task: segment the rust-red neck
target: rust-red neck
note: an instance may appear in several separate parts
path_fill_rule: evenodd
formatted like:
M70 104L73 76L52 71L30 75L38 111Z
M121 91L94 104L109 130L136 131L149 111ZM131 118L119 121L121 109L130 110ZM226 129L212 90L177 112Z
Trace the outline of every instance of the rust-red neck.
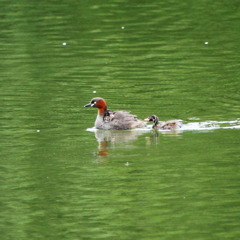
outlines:
M99 115L103 115L107 110L107 105L104 99L101 99L96 103L95 107L99 108L98 109L98 113Z
M106 113L107 108L101 107L102 108L98 108L98 114L100 115L104 115L105 111Z

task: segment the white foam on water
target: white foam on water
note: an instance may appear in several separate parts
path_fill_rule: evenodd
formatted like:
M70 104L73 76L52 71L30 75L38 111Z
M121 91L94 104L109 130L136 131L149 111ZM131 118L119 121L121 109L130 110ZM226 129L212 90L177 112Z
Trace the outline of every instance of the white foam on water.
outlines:
M199 130L197 131L206 130L224 129L240 129L240 119L236 119L238 120L226 121L215 121L211 120L203 122L195 122L183 124L181 130Z
M237 120L225 121L215 121L211 120L203 122L192 122L183 124L182 127L173 131L198 131L207 130L226 129L240 129L240 119L235 119ZM152 125L147 125L147 127L143 128L139 128L128 130L129 131L145 131L147 132L152 131ZM85 129L90 132L97 132L95 131L99 130L94 127L90 128ZM174 130L158 130L162 132L167 132L172 131Z

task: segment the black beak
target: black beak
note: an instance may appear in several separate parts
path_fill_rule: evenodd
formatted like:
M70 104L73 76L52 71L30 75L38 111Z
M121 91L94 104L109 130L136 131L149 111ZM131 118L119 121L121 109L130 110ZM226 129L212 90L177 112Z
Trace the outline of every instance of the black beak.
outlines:
M87 104L83 107L92 107L94 105L90 103L88 104Z

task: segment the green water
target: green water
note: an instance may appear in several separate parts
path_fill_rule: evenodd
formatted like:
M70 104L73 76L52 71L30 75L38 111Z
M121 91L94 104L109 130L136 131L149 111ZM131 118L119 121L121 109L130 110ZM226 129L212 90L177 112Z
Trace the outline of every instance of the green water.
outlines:
M198 240L240 239L240 166L239 129L218 129L171 132L137 131L85 131L93 126L96 116L96 109L82 108L94 96L105 97L111 110L124 109L136 114L142 119L156 113L162 120L182 119L184 123L213 121L233 121L239 118L240 109L239 84L240 61L239 56L240 23L239 19L240 1L124 1L120 0L104 1L78 1L74 0L62 1L2 1L0 11L1 59L0 70L0 130L1 134L0 143L1 156L0 163L0 230L1 240L50 239L135 239Z

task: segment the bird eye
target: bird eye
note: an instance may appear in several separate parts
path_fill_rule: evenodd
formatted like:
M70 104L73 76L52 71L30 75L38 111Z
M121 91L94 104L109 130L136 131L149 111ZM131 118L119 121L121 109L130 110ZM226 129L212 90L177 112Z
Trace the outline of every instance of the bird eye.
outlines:
M92 101L91 104L92 108L94 105L95 107L96 101Z

